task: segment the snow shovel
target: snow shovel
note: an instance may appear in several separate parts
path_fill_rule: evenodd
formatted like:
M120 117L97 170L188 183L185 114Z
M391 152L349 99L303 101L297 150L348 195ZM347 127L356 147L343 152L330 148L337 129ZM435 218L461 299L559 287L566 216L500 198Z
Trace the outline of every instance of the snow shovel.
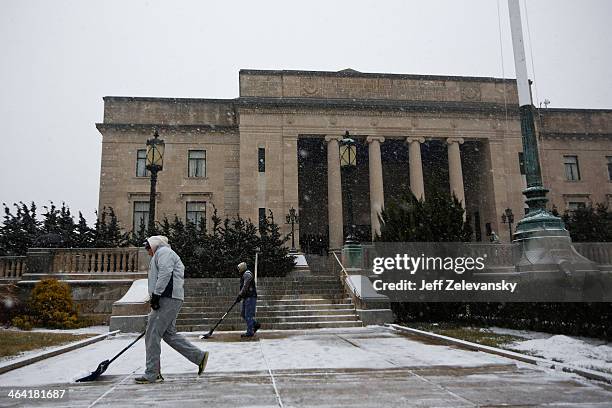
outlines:
M96 370L90 374L82 378L76 380L76 382L88 382L96 380L101 374L105 372L110 364L122 354L131 347L139 340L145 335L146 331L143 331L137 338L122 350L110 360L105 360L99 364Z
M234 301L234 302L230 307L223 315L220 319L211 330L203 335L199 336L200 339L207 339L211 337L214 331L224 319L227 315L239 301L237 300L238 301Z

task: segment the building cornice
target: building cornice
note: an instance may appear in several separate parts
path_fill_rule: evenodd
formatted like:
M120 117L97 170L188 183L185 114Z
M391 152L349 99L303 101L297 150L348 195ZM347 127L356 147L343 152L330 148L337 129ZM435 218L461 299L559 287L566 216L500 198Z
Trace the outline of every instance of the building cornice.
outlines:
M295 108L299 109L310 108L331 110L335 109L366 110L400 112L467 112L490 113L498 114L503 113L518 114L518 106L492 103L474 102L423 101L407 101L363 99L341 99L319 98L283 98L261 97L241 97L236 101L237 108L272 109L288 109Z
M572 133L544 132L540 132L540 137L547 139L608 139L612 140L612 134L608 133L587 133L583 132L579 133Z
M187 132L199 131L204 132L209 132L232 133L238 132L238 126L215 125L205 124L181 124L177 125L163 124L133 124L111 123L96 123L96 127L100 132L108 130L123 131L142 131L151 132L155 129L162 131Z
M584 108L539 108L538 111L541 115L546 116L546 114L563 113L612 113L612 109L606 109Z

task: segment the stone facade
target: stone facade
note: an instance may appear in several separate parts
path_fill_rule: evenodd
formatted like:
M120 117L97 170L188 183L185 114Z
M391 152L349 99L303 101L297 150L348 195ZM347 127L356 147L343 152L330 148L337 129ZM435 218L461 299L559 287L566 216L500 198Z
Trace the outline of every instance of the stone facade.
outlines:
M542 111L540 126L540 133L542 141L541 157L543 164L543 173L547 188L551 189L550 198L556 207L563 210L578 203L588 204L603 203L612 208L612 181L610 172L612 167L612 110L588 110L548 109ZM568 156L576 156L579 176L578 180L568 180L565 173L564 159Z
M501 213L510 207L519 219L524 207L522 192L525 184L519 165L519 153L522 149L516 85L514 80L489 78L380 74L365 74L350 70L331 72L241 70L240 75L240 97L231 100L105 97L104 122L96 125L103 137L99 208L113 206L123 227L132 228L135 201L148 201L149 177L136 177L136 156L156 127L166 143L164 170L158 174L157 218L178 216L185 219L187 202L205 201L208 222L214 205L222 216L242 215L257 222L261 209L271 210L286 233L290 231L283 218L290 208L315 208L301 213L303 228L325 220L329 228L330 247L336 247L346 232L346 203L339 188L343 183L335 151L346 130L363 143L366 160L358 172L356 222L377 228L374 208L382 207L391 193L385 189L389 143L398 142L405 157L405 174L393 177L411 188L418 195L427 195L427 182L431 180L427 152L437 146L444 163L444 186L463 199L466 210L479 232L477 236L486 241L487 224L505 240L509 239L507 226L501 225ZM550 199L561 211L577 201L609 202L612 196L607 157L612 157L612 110L547 109L541 111L539 123L544 184L552 190ZM320 162L326 174L300 175L299 142L305 139L316 139L326 151ZM188 177L187 155L190 149L206 150L206 177ZM578 156L581 178L571 182L565 181L564 156ZM319 187L315 206L304 206L298 179ZM259 171L260 148L265 150L265 171Z

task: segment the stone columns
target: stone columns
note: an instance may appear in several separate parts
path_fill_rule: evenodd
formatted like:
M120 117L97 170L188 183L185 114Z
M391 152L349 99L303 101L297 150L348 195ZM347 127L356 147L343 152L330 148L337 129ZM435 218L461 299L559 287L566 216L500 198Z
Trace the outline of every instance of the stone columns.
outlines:
M464 138L447 138L448 150L449 173L450 187L451 193L454 194L461 203L461 204L465 209L465 198L460 151L460 147L459 145L464 143Z
M406 142L409 146L409 162L410 184L410 188L417 199L424 199L424 188L423 173L420 144L425 142L424 137L406 137Z
M343 242L343 216L342 201L341 178L341 173L339 151L339 142L342 138L338 136L326 136L327 148L328 180L328 217L329 239L329 249L341 249Z
M380 224L378 216L384 207L384 198L383 179L380 143L384 142L384 137L367 137L366 141L369 146L369 175L370 197L371 220L372 238L374 240L375 235L380 233Z

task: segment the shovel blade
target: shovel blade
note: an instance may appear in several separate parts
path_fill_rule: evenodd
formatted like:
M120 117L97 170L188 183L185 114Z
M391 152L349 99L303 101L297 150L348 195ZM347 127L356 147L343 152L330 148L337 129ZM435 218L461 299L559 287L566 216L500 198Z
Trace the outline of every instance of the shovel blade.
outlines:
M212 332L208 332L210 333L206 333L203 335L199 336L200 339L207 339L211 337L212 336Z
M101 374L105 372L108 367L110 363L110 361L109 360L105 360L98 365L97 369L90 374L82 378L76 380L76 382L88 382L96 380Z

